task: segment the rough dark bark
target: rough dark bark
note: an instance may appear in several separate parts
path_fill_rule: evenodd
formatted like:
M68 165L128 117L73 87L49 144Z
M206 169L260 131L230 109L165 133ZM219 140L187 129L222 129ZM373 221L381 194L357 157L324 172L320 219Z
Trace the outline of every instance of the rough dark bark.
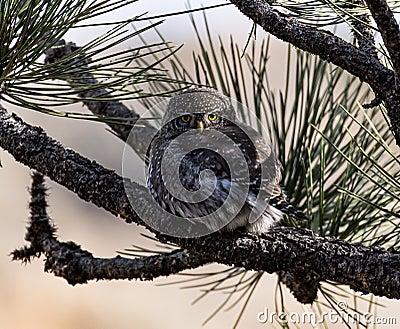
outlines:
M264 0L230 0L241 12L265 30L278 38L312 54L317 55L322 59L332 63L345 70L357 77L362 81L368 83L375 93L377 98L383 100L387 108L391 123L391 127L396 139L397 145L400 145L400 92L395 73L380 63L378 59L367 52L356 47L327 31L302 24L295 19L289 17L274 9L271 5L272 2ZM394 60L395 62L399 56L399 50L397 41L399 32L392 19L390 19L388 28L394 31L393 41L388 42L389 48L393 48ZM377 5L378 13L384 11L379 8L385 0L370 0L365 2L369 5L374 1ZM384 22L384 16L389 17L388 10L393 14L387 7L385 13L379 16Z
M196 268L207 263L207 258L184 250L176 250L169 253L132 259L119 256L110 259L96 258L89 252L81 249L75 242L60 242L55 236L55 228L50 222L47 212L46 191L42 174L34 172L32 176L30 211L30 220L25 238L31 245L13 252L13 260L30 261L33 256L38 258L41 254L45 254L45 270L65 279L72 285L85 283L89 280L102 280L130 279L151 280L160 276L166 276L177 273L185 269Z
M278 227L269 233L262 236L247 235L237 232L230 234L219 233L196 239L182 239L167 237L159 238L175 243L200 259L244 268L249 270L264 271L271 273L285 270L305 278L310 273L319 276L321 280L332 280L348 285L356 291L394 298L400 298L400 255L378 248L370 248L331 238L320 237L310 231L284 227ZM144 224L132 211L124 191L122 178L114 173L68 149L63 148L61 144L48 137L41 128L30 126L14 115L7 114L5 110L0 109L0 146L9 152L18 161L47 175L53 180L73 191L80 197L132 222ZM133 182L132 189L137 193L139 202L146 206L146 199L139 200L144 188ZM115 260L120 266L121 259Z
M297 300L304 304L310 304L316 300L321 279L314 271L311 271L305 275L286 271L278 271L279 280L287 286Z
M323 280L331 280L346 284L356 291L392 298L400 299L400 255L386 251L382 248L368 248L358 244L353 244L337 239L326 237L320 237L311 231L285 227L277 227L269 233L262 236L242 235L236 233L231 236L217 234L194 240L172 240L182 247L201 254L208 254L214 262L241 267L249 270L264 271L270 273L281 271L296 273L297 277Z
M36 169L56 182L72 191L83 200L90 202L109 211L115 215L120 216L129 221L134 221L139 224L143 224L133 211L125 192L122 178L112 171L104 168L94 161L89 160L70 149L64 147L58 142L48 137L42 128L29 125L16 115L7 113L4 108L0 107L0 146L12 154L15 159L32 169ZM145 188L137 184L132 183L138 194L139 201L141 192L146 192Z
M393 72L381 64L377 59L370 56L365 52L359 49L328 31L308 26L300 23L295 19L287 16L274 9L266 0L231 0L232 3L245 15L251 19L265 30L278 38L291 44L303 50L316 55L338 66L371 85L374 90L382 90L387 89L394 80Z

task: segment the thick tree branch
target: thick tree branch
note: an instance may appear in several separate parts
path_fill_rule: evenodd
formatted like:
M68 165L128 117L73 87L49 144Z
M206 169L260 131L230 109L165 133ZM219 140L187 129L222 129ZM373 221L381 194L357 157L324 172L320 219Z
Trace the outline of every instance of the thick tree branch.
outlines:
M31 215L25 238L31 245L13 252L13 260L30 261L33 256L38 257L42 254L46 256L45 270L65 279L72 285L85 283L89 280L111 279L130 279L151 280L157 277L174 274L186 269L196 268L207 263L207 258L184 250L177 250L164 254L132 259L119 256L110 259L96 258L89 252L82 249L73 242L61 242L54 236L55 228L50 222L46 209L47 205L46 198L46 189L44 185L42 173L34 172L32 178L30 210Z
M316 55L338 66L371 85L375 92L378 92L392 86L394 79L393 72L385 67L375 58L370 56L366 53L328 31L322 30L299 23L297 20L286 16L276 10L265 0L230 0L242 13L251 19L265 30L278 38L291 44L303 50Z
M298 277L323 280L331 280L346 284L356 291L394 298L400 298L400 254L391 253L381 248L374 247L370 248L329 237L320 237L311 231L285 227L276 227L273 231L262 236L243 236L238 233L231 235L213 235L194 240L178 239L173 241L184 247L201 254L208 254L211 261L245 268L249 270L264 271L271 273L282 271L293 273Z
M392 61L394 70L396 73L397 79L400 79L400 29L392 11L385 0L365 0L366 3L376 23L383 40L385 46L387 50Z
M17 116L13 114L8 114L4 108L0 107L0 146L14 156L15 159L32 169L36 169L56 182L72 191L83 200L90 202L109 211L115 215L120 216L129 221L133 221L139 224L144 224L133 211L125 192L123 179L111 170L106 169L94 161L89 160L68 148L64 148L60 143L48 137L42 128L29 125L24 122ZM140 202L141 194L146 194L145 188L132 182L132 187L137 192L138 202Z
M327 31L322 30L302 24L292 18L286 16L273 8L267 0L230 0L242 13L251 19L265 30L278 38L312 54L318 55L322 59L330 62L347 71L361 80L369 84L375 93L378 99L385 101L391 123L391 129L395 136L397 144L400 145L400 92L394 72L382 65L376 57L355 47L349 43ZM397 56L400 56L397 45Z
M271 273L278 271L288 271L304 278L311 273L322 280L333 280L348 285L356 291L394 298L400 298L400 255L378 248L369 248L335 239L320 237L309 231L283 227L279 227L264 236L244 235L238 231L232 234L219 233L196 239L182 239L167 237L159 237L177 244L202 260L240 267L250 270L265 271ZM132 210L124 191L123 180L120 176L94 162L89 161L71 150L63 148L61 144L48 137L41 128L30 126L14 115L7 114L5 110L0 109L0 145L15 157L18 161L47 175L53 180L73 191L80 197L124 218L128 221L144 224ZM144 188L132 182L132 192L137 194L137 203L147 206L146 198L142 198ZM154 210L147 207L149 213Z

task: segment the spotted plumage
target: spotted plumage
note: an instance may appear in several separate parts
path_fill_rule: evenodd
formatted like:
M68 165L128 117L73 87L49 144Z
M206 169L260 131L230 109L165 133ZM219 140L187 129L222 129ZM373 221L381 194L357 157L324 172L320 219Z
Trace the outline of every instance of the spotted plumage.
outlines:
M212 216L204 224L212 231L224 229L233 230L243 227L249 232L258 233L266 232L282 218L283 212L301 220L305 216L289 204L279 185L281 178L281 166L270 147L256 130L237 121L230 99L208 88L194 88L175 96L169 101L160 129L151 142L147 155L148 172L147 185L153 197L161 207L176 216L191 219Z

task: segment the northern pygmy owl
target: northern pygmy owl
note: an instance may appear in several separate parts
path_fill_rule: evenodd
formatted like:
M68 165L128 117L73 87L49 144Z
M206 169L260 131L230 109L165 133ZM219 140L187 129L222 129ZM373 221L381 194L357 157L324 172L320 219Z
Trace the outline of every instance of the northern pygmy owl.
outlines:
M281 176L281 165L271 147L257 131L238 121L232 101L227 97L209 88L191 88L171 98L167 106L160 129L151 142L147 155L148 174L147 184L152 196L163 209L176 216L191 220L203 221L210 231L244 229L249 232L256 233L266 232L281 219L284 213L296 218L305 219L304 215L289 204L280 186Z

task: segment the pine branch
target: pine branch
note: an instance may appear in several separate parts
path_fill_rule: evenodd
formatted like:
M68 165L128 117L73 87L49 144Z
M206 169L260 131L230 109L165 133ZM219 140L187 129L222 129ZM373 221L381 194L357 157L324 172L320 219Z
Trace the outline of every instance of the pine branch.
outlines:
M340 67L369 84L375 91L384 90L390 86L394 79L393 72L385 67L375 58L369 56L368 54L329 32L302 24L295 19L288 17L276 10L272 8L268 1L262 0L231 0L232 3L244 14L251 19L265 30L278 38L291 44L303 50L316 55Z
M17 160L30 168L38 171L70 190L83 200L90 202L105 209L115 215L120 216L130 222L133 221L138 224L144 224L133 211L125 192L123 179L114 172L104 168L99 164L84 157L70 149L64 147L58 142L48 137L42 128L28 125L20 118L14 114L8 114L5 109L0 106L0 146L11 154ZM142 201L140 195L145 194L145 188L132 182L132 187L137 192L138 202Z
M99 88L86 90L78 92L78 96L82 98L83 102L92 113L96 115L103 116L107 118L116 118L121 119L120 122L114 123L106 122L109 126L123 141L127 140L130 133L129 141L132 142L130 146L141 156L145 155L147 150L146 147L148 139L154 135L155 128L150 124L142 120L140 126L135 126L135 130L131 133L132 127L139 118L138 114L131 110L122 103L118 101L101 100L101 98L108 98L112 95L104 88L99 86ZM68 82L73 89L79 90L86 85L99 85L93 74L82 69L87 68L91 60L90 58L76 58L67 64L72 68L76 68L81 73L70 76ZM78 49L79 49L74 43L70 42L66 43L65 40L60 40L51 48L46 51L45 63L54 63L66 57Z
M160 239L176 243L203 262L213 262L245 268L249 270L264 271L271 273L278 271L288 271L306 278L309 272L323 280L332 280L348 285L356 291L394 298L400 298L400 255L378 248L370 248L331 238L318 236L310 231L284 227L279 227L264 236L245 235L239 232L224 234L219 233L196 239L181 239L169 237L160 237ZM9 115L4 109L0 109L0 146L9 152L18 161L45 174L55 181L76 193L80 197L124 218L128 222L133 222L144 225L151 230L132 210L124 191L123 178L114 173L68 149L46 135L42 129L28 125L15 115ZM137 203L147 207L146 199L142 197L145 188L132 182L130 193L137 196ZM57 245L66 248L66 255L73 256L76 245ZM123 266L123 257L108 261L107 266L113 265ZM83 264L92 256L82 250ZM98 270L104 277L105 266ZM101 261L88 264L100 266ZM83 281L72 276L72 280ZM153 209L146 208L151 214ZM149 259L147 265L154 260ZM74 266L79 263L69 263Z
M317 55L322 59L332 63L347 71L370 85L377 97L385 102L391 122L391 129L395 136L397 145L400 145L400 92L395 73L380 63L376 58L329 32L299 23L297 20L289 17L272 8L269 1L263 0L230 0L242 13L251 19L265 30L278 38L312 54ZM393 26L393 21L391 20L387 23L387 27L395 32L394 41L388 44L396 50L398 32ZM395 56L400 56L397 51Z
M32 256L38 257L42 254L46 255L45 270L65 279L72 285L85 283L89 280L112 279L130 279L151 280L157 277L174 274L186 269L196 268L203 265L207 262L205 257L191 253L185 250L175 250L169 253L132 259L119 256L110 259L96 258L89 252L82 249L73 242L59 242L54 234L56 230L51 223L47 213L46 190L42 174L34 171L32 178L30 210L31 214L25 239L30 242L30 246L12 252L13 259L27 262L31 260Z

